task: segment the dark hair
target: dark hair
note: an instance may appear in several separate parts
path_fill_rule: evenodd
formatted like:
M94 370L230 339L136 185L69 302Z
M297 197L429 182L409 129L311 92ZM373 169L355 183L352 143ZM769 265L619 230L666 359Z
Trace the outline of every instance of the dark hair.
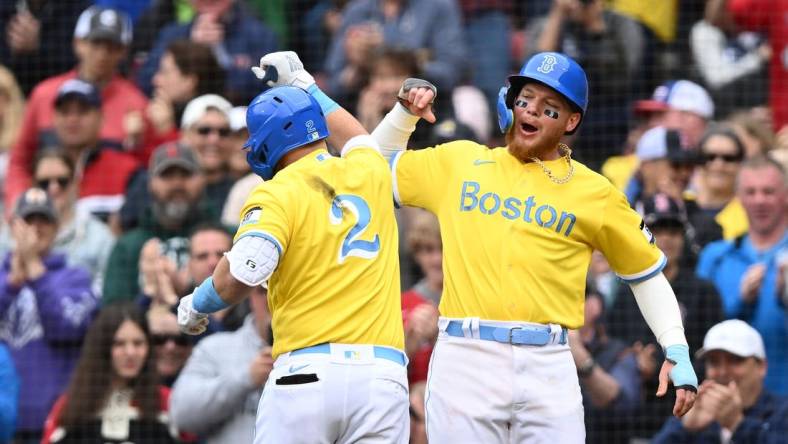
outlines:
M698 148L702 155L705 143L713 136L721 136L726 137L734 143L737 151L737 155L741 160L746 156L746 152L743 143L737 134L730 128L724 125L714 125L705 132L698 144Z
M396 67L397 70L402 72L408 77L421 77L421 70L417 56L414 51L395 47L384 47L376 53L369 68L370 78L378 65L385 63L389 63Z
M198 233L207 232L219 232L224 234L232 242L233 233L226 227L222 225L216 223L210 222L200 224L192 230L189 236L189 252L191 255L192 244L192 240Z
M174 62L180 71L185 75L194 75L198 78L194 97L210 93L224 95L225 79L225 73L219 64L212 50L209 46L187 40L174 40L167 48L166 52L170 53L173 57Z
M149 353L138 376L134 379L129 388L133 390L133 400L140 412L141 418L156 419L160 408L159 389L153 359L153 352L150 348L150 335L144 314L133 303L119 303L103 307L88 331L81 351L81 355L66 392L67 396L59 423L66 429L81 422L95 418L104 407L111 392L111 384L114 371L112 365L112 351L115 335L122 324L126 321L131 321L143 330L149 346Z
M43 149L38 153L33 163L31 174L34 176L37 168L44 160L52 158L57 159L64 163L69 170L71 178L73 179L75 175L75 164L72 158L62 149L57 147Z

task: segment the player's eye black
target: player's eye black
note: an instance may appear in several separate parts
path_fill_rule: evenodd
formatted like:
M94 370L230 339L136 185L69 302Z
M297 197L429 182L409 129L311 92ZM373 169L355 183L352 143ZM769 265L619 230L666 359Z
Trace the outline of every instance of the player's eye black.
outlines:
M201 126L196 128L196 132L202 136L207 136L212 133L215 133L219 135L219 137L224 138L228 137L231 133L230 128L226 127L221 127Z
M40 189L46 190L49 188L50 184L54 182L57 183L60 188L65 188L71 182L71 178L67 176L61 176L57 177L44 178L36 179L36 184Z
M742 156L737 154L730 154L708 153L708 152L703 154L706 163L710 163L719 158L720 159L727 163L731 163L738 162L742 160Z

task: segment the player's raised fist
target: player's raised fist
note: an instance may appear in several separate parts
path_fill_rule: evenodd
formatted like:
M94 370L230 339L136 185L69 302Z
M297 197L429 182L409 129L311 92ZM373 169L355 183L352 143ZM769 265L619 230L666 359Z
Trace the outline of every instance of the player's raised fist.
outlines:
M436 119L432 110L432 105L437 95L437 88L431 83L423 79L411 78L407 78L403 83L397 95L399 102L412 114L423 118L429 122L434 123Z
M280 51L264 55L260 60L259 65L251 68L256 77L262 80L268 87L283 86L287 85L298 87L305 90L315 84L314 77L305 70L303 64L296 53L292 51Z

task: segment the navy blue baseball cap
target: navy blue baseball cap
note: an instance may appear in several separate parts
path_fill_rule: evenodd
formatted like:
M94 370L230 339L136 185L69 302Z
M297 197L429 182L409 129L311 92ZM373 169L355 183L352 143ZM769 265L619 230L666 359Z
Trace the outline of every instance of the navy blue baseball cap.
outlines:
M39 215L44 217L53 222L57 222L57 212L51 199L43 189L37 188L30 188L21 195L17 201L15 212L16 216L24 219L32 215Z
M83 80L74 78L69 80L62 84L57 93L55 101L55 108L59 107L68 101L73 100L79 101L92 107L101 108L101 97L97 88L92 84Z

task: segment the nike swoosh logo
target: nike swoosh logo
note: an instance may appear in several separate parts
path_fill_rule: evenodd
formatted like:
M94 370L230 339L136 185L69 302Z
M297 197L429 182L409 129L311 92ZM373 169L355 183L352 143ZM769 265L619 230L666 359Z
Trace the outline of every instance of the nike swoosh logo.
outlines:
M491 164L496 162L494 161L488 160L476 159L473 163L474 166L477 166L485 164Z
M303 364L305 365L296 366L292 365L289 367L289 371L290 373L294 373L310 365L311 364Z

